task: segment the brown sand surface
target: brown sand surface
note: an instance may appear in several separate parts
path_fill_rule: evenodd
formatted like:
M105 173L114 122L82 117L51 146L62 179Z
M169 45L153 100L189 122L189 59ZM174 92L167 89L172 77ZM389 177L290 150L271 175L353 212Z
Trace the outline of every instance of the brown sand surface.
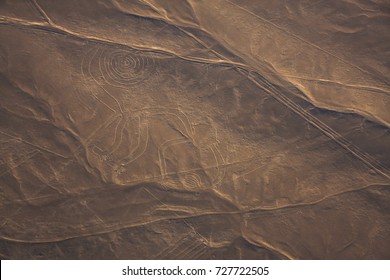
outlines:
M0 0L0 259L390 259L390 6L388 1L338 0L257 1L253 0L115 0L105 1L83 0Z

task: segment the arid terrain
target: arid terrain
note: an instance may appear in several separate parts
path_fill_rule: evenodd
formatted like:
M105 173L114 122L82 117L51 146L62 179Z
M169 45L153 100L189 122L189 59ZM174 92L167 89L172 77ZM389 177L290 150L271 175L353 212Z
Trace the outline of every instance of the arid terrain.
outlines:
M390 259L390 2L385 0L171 0L0 0L0 259Z

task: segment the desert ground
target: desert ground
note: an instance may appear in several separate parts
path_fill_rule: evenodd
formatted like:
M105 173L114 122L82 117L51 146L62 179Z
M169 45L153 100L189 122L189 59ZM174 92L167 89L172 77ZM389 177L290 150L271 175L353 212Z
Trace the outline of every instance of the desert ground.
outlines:
M106 0L0 0L0 259L390 259L390 3L382 0L272 0Z

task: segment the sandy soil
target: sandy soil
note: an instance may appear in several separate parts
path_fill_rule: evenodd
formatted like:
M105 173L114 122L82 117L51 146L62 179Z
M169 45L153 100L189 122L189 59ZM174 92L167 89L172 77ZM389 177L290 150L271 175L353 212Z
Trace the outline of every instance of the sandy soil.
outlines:
M2 0L0 7L0 258L5 259L390 259L390 32L390 5L385 1L342 0L312 1L188 0L184 1L142 0L92 1Z

